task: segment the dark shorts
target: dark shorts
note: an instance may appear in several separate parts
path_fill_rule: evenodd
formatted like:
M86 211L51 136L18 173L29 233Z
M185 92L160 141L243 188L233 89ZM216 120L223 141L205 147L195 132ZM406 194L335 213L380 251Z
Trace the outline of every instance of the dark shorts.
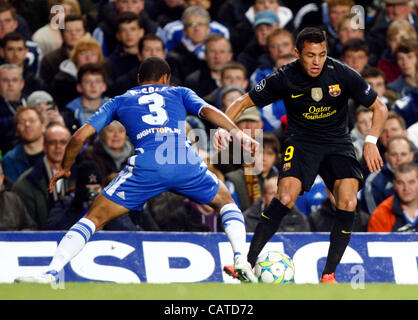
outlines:
M356 157L353 145L350 141L335 143L325 143L319 144L288 137L285 142L280 170L279 178L291 176L298 178L302 183L302 192L309 191L313 184L317 175L320 175L328 189L332 191L334 187L335 180L347 178L356 178L359 182L359 189L363 188L364 182L361 167Z

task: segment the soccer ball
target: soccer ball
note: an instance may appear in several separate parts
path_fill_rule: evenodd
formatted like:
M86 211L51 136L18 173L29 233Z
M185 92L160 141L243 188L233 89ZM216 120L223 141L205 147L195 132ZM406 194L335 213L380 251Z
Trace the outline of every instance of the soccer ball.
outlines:
M287 254L276 251L268 251L258 257L254 269L255 274L260 282L267 283L275 283L273 284L282 283L293 282L295 270L293 262L291 258Z

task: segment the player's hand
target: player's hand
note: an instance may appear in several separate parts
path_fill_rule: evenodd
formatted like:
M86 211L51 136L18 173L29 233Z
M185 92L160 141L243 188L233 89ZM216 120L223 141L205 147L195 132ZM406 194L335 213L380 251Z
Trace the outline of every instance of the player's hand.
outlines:
M71 171L63 169L61 169L50 179L48 188L50 193L52 193L55 187L56 182L60 179L63 178L67 179L70 177L71 173Z
M234 137L240 141L241 141L241 145L244 151L246 151L252 154L256 154L254 153L259 151L260 145L257 141L246 134L243 131L239 130L234 130L230 133L234 134Z
M226 130L222 128L219 128L215 133L213 137L213 146L218 150L223 150L227 148L231 139L231 134Z
M380 171L382 166L384 164L377 147L375 144L369 142L365 142L364 144L363 151L363 156L365 160L367 166L370 172L375 172Z

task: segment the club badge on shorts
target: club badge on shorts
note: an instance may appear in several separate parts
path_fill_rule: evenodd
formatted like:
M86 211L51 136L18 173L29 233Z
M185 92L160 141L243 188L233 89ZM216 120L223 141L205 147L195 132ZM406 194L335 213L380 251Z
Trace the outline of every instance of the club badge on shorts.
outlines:
M286 171L290 169L291 167L291 162L288 162L284 163L283 167L283 171Z
M332 97L336 97L340 95L341 94L341 90L339 86L339 84L334 84L336 85L330 85L329 88L329 93Z
M316 102L320 102L318 101L322 100L323 96L322 88L313 88L312 87L311 92L312 99L316 101Z

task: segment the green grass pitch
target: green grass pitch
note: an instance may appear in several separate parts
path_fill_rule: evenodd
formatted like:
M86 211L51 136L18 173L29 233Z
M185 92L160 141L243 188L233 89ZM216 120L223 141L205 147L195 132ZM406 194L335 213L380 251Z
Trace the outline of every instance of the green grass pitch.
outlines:
M63 288L58 284L54 287L50 285L28 284L0 284L0 300L86 300L418 300L418 285L400 285L389 283L365 283L363 288L354 289L349 283L341 283L337 285L325 284L287 284L283 285L261 284L233 284L211 283L175 284L150 284L146 283L136 284L122 284L93 282L81 283L64 283Z

